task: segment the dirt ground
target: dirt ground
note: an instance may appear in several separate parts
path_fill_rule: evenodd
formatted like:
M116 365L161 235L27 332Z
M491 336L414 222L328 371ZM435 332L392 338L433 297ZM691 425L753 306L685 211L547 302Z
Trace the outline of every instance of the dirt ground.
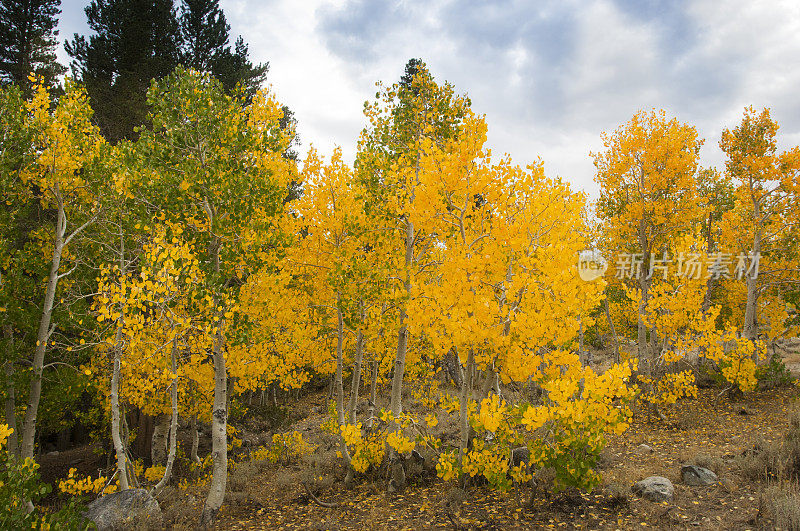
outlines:
M382 482L363 482L348 492L338 480L319 496L324 502L339 504L334 508L324 508L313 502L300 485L287 482L280 469L269 470L253 479L261 502L225 505L218 523L218 529L538 529L554 528L577 529L635 529L648 528L701 529L771 529L771 523L759 517L759 497L763 484L751 482L739 475L736 457L759 444L780 439L788 426L787 413L797 394L791 387L777 390L757 392L734 402L715 389L702 389L698 398L681 402L666 412L668 423L652 420L643 415L636 416L628 433L610 439L601 459L603 486L591 494L568 492L557 495L535 492L529 505L520 508L514 493L496 493L482 487L474 487L465 492L437 479L410 487L400 495L387 495ZM651 475L666 476L676 485L674 503L655 503L639 499L629 491L633 482ZM687 487L680 482L680 467L699 458L712 463L720 478L719 484L711 487ZM641 443L653 448L653 453L640 453Z
M602 485L591 494L570 491L552 495L542 488L499 493L477 485L464 491L429 474L398 494L386 493L386 478L361 478L351 490L346 489L338 470L318 492L319 501L336 507L321 507L307 493L299 480L309 469L296 466L261 465L245 467L247 473L231 473L228 493L217 523L217 529L393 529L723 529L774 529L773 523L760 511L764 484L741 472L741 456L756 447L781 440L789 425L789 413L800 394L796 386L757 391L734 400L717 388L700 389L698 399L684 400L664 410L666 422L637 412L627 433L610 437L601 457ZM56 485L72 466L81 474L97 475L106 462L90 445L40 457L43 480ZM320 426L326 418L326 391L320 391L289 402L288 420L279 431L297 430L311 442L320 443ZM159 500L170 528L193 529L200 514L206 486L200 485L183 490L170 487ZM655 503L641 499L630 492L632 483L652 475L666 476L676 486L673 503ZM688 487L680 481L681 464L698 463L717 472L720 482L712 487ZM268 443L270 433L249 418L243 436L251 447ZM783 356L788 367L800 373L800 349L794 348ZM456 418L439 417L442 432L455 431ZM651 448L652 452L642 450L643 443Z

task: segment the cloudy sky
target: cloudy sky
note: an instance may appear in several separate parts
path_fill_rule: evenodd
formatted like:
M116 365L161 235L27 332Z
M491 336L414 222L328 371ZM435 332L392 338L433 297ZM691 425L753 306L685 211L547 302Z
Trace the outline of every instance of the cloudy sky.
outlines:
M653 0L521 1L440 0L387 2L372 0L220 0L234 36L242 34L255 61L271 63L269 80L280 100L292 107L298 117L303 152L311 144L326 153L338 144L351 160L363 122L362 103L373 95L375 81L396 82L408 58L422 57L437 78L452 82L459 92L469 94L475 111L485 114L489 125L489 142L495 155L508 153L522 165L541 157L548 175L564 177L577 188L596 195L590 152L601 150L600 132L614 130L639 109L660 108L697 127L704 142L702 164L722 166L723 157L717 145L722 129L737 124L745 106L769 107L781 126L781 147L800 145L800 1ZM61 39L87 32L82 0L62 0ZM59 55L64 63L69 61L61 49Z

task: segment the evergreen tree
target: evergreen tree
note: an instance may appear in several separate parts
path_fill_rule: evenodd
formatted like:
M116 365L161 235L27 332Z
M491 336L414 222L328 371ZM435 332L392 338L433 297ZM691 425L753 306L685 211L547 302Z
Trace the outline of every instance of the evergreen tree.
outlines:
M239 83L246 96L246 101L250 100L266 79L269 63L253 65L249 58L249 50L240 35L232 48L229 44L229 26L217 0L182 0L180 22L181 50L181 62L187 67L203 71L210 71L222 84L225 90L231 92Z
M67 70L56 61L55 49L57 42L57 17L60 13L60 0L0 0L0 79L5 84L16 84L21 88L26 98L30 95L31 83L28 77L32 73L43 78L45 83L51 87L57 85L57 78Z
M136 137L135 128L143 124L146 118L146 93L152 79L158 79L170 73L179 63L179 27L172 0L93 0L85 10L89 26L96 34L88 37L76 35L66 46L66 50L73 59L72 68L75 76L83 81L87 88L99 127L106 138L113 142L123 139Z
M239 84L246 97L246 102L250 100L266 80L269 67L269 63L254 64L250 61L248 45L244 41L240 35L235 42L233 50L227 48L215 65L214 74L222 83L226 90L232 90Z
M181 6L180 25L180 33L182 42L181 59L184 66L203 71L211 71L228 48L229 34L230 27L226 21L225 15L219 7L217 0L184 0Z

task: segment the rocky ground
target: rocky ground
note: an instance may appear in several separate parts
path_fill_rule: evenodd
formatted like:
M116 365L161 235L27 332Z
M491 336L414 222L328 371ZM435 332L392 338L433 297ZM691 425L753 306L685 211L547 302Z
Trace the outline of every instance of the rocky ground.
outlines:
M226 501L217 524L218 529L635 529L648 528L705 529L776 529L774 498L797 492L784 484L800 476L800 446L785 438L793 417L800 434L800 414L796 402L798 387L789 385L733 397L715 386L701 389L698 397L664 409L665 421L638 410L627 433L610 438L598 464L603 478L601 487L590 493L568 491L555 494L546 489L547 477L538 478L539 488L499 493L478 485L462 490L429 474L420 474L401 494L386 493L387 477L361 477L352 489L346 489L331 438L319 428L327 418L325 389L287 401L277 428L253 412L240 421L244 445L238 456L241 462L230 476ZM268 444L272 433L296 430L319 448L309 459L286 466L249 462L245 457L249 449ZM195 529L207 485L168 487L159 497L165 528ZM54 484L74 466L80 474L96 475L106 461L88 446L41 457L43 479ZM440 418L439 435L445 439L457 436L457 418ZM800 349L792 343L784 354L786 366L800 373ZM648 478L662 487L638 489L631 487ZM800 493L793 506L800 526ZM311 495L303 486L303 481L313 486Z
M335 481L319 495L324 502L339 504L330 508L318 506L306 493L301 485L286 479L293 473L269 468L251 479L257 494L244 502L227 504L219 520L218 529L526 529L549 528L584 529L640 529L645 527L688 529L774 529L774 524L762 511L764 483L754 476L752 450L781 440L788 427L788 413L797 393L793 388L757 392L744 399L732 401L715 389L702 389L698 399L684 401L666 412L668 423L638 415L627 433L610 439L601 461L603 486L593 493L565 492L555 495L540 491L524 492L521 496L533 498L520 506L515 493L500 494L478 486L465 492L436 479L410 486L402 495L386 495L382 480L365 481L348 491L340 481ZM631 487L637 482L651 476L663 476L674 486L672 500L652 501L633 494ZM681 476L682 465L695 464L715 472L719 480L708 486L689 486Z

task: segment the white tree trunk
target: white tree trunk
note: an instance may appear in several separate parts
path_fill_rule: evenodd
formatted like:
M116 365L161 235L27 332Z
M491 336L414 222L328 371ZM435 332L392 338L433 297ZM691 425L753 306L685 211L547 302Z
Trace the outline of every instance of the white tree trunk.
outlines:
M223 349L224 335L223 331L224 323L220 318L213 349L215 381L212 418L211 426L213 465L212 470L212 478L200 522L201 527L209 527L213 522L224 500L227 478L227 372Z
M606 297L605 302L605 313L608 321L611 334L613 338L614 350L614 357L615 363L620 363L620 358L619 341L616 332L614 323L611 316L610 311L608 297Z
M460 414L459 418L460 430L460 451L462 460L466 456L469 449L469 436L470 432L469 417L469 402L472 397L472 393L474 369L474 352L470 347L468 354L463 373L460 397Z
M367 429L371 429L374 424L374 416L376 411L377 389L377 380L380 362L376 357L372 364L372 369L370 385L370 402L367 417L367 421L366 425Z
M113 366L110 393L111 411L112 415L111 424L111 429L112 439L116 454L117 466L117 475L119 479L120 486L120 490L126 490L129 488L127 472L126 455L126 450L120 432L120 420L119 387L122 346L123 324L123 317L119 316L117 324L117 328L115 338L115 344L113 348Z
M41 396L43 367L48 342L52 332L51 327L52 314L59 277L59 270L65 242L64 238L66 230L66 216L63 205L60 200L60 194L56 193L59 200L58 215L55 230L50 272L47 283L37 335L37 341L32 364L32 375L29 394L29 399L23 423L21 458L33 458L34 453L38 408Z
M117 320L116 324L115 341L112 353L113 357L112 375L110 389L110 403L112 416L111 423L111 434L117 460L117 475L119 479L120 491L129 489L126 458L126 449L120 431L120 415L119 392L121 361L123 350L124 307L125 301L120 301L120 315ZM125 261L124 233L120 228L119 266L121 278L125 277L127 270L127 265Z
M151 457L152 465L164 465L166 461L169 429L169 417L165 414L159 414L155 420L156 424L154 428L151 440Z
M357 422L357 404L359 392L361 376L363 356L363 344L364 338L362 330L359 330L356 338L355 357L351 385L350 399L348 408L349 410L350 423L355 425Z
M346 425L346 416L344 399L343 378L343 352L344 330L342 311L338 308L339 298L337 294L337 331L336 370L334 383L334 387L337 415L337 422L340 427ZM345 461L345 465L349 473L350 465L350 455L345 441L340 431L339 439L340 441L340 450Z
M390 407L393 415L396 418L400 416L402 412L402 388L406 358L408 341L407 314L403 306L400 313L400 320L401 326L398 333L398 343L396 356L394 366L394 372L392 380L391 397ZM413 262L414 238L414 225L410 220L406 220L405 259L406 276L404 284L406 293L410 298L412 287L410 270Z
M153 488L153 495L157 495L160 492L170 479L176 454L178 427L178 397L177 388L178 384L177 371L177 335L173 340L171 352L171 370L174 376L171 388L171 416L169 444L169 448L164 475L157 485Z

